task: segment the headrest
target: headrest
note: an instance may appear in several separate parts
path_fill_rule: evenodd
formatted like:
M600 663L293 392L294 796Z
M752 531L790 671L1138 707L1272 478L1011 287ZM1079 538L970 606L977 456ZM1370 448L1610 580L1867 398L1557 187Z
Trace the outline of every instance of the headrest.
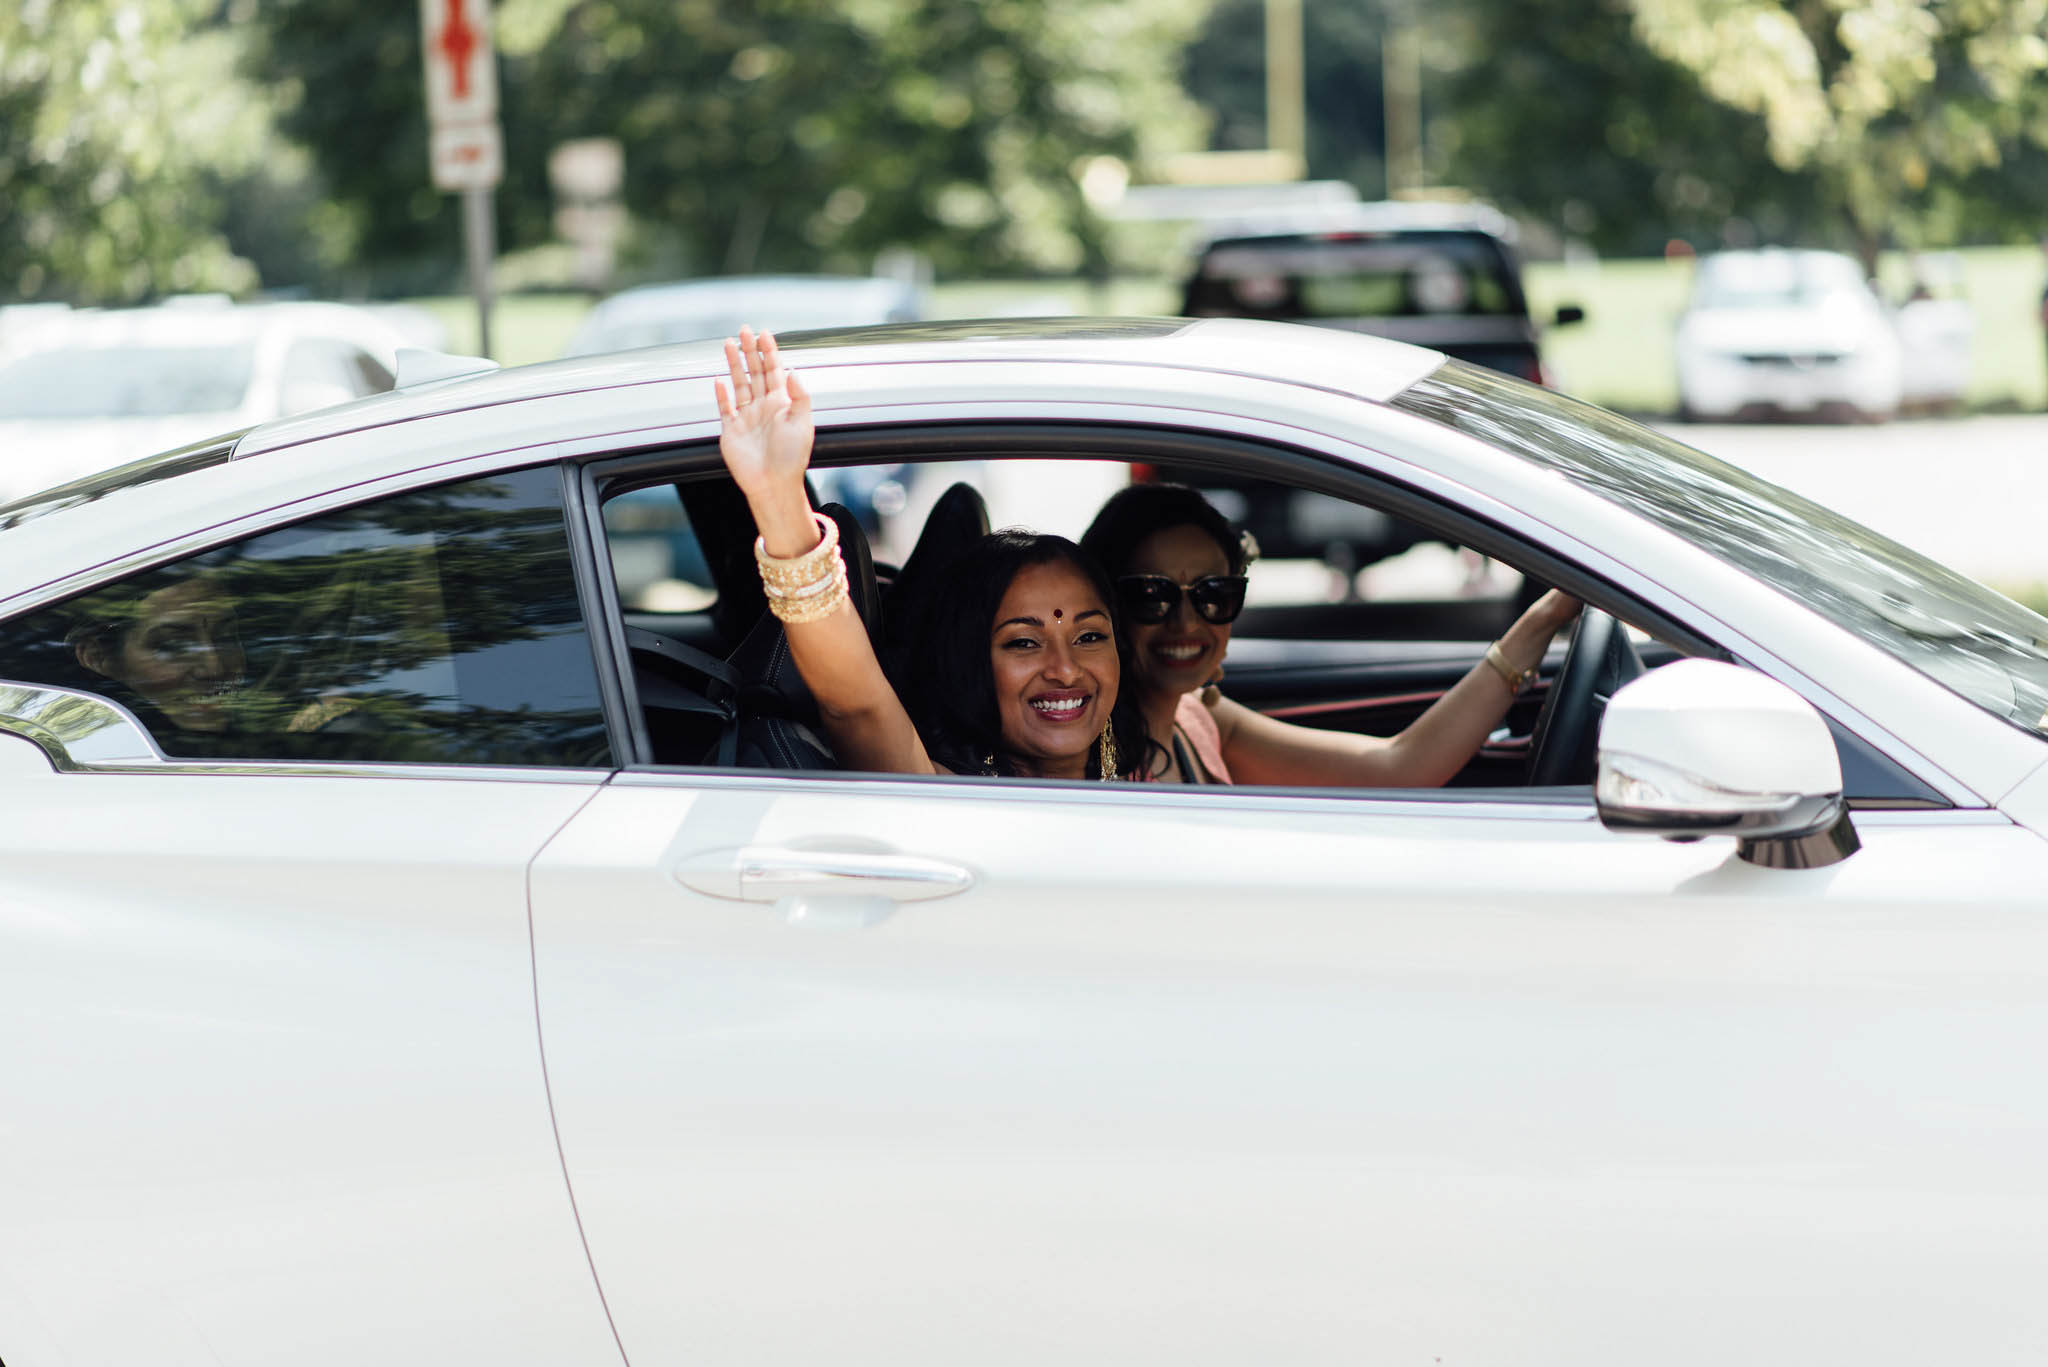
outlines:
M959 557L989 534L990 521L985 501L976 488L963 482L951 485L934 504L915 544L892 584L882 639L885 665L892 663L888 655L906 650L921 634L921 625L939 591L948 581L948 570Z

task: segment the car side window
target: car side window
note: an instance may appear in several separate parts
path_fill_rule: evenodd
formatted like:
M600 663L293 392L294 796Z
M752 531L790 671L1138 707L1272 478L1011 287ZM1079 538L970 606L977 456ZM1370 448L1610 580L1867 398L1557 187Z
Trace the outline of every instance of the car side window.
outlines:
M0 678L94 692L130 709L168 757L217 760L397 762L598 767L612 765L591 649L577 595L556 470L540 468L403 494L219 547L0 625Z
M693 612L708 609L718 596L708 563L675 485L659 484L618 494L604 502L603 515L613 570L621 603L631 612Z

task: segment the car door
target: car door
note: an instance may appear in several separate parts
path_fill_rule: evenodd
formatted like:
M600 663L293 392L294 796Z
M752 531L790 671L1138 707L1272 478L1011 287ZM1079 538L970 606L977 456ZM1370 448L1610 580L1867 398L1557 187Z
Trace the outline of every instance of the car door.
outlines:
M535 1032L525 881L528 862L610 774L610 757L566 544L557 473L544 468L415 491L268 532L106 584L0 624L0 915L0 1094L1 1355L10 1363L354 1363L370 1359L585 1363L617 1361L561 1179Z
M1940 1345L2012 1343L2033 1324L2025 1280L2048 1204L2033 1173L2048 1117L2030 1062L2048 1042L2048 932L2035 893L2048 869L2040 840L1990 812L1862 813L1862 850L1832 869L1769 870L1740 861L1726 838L1681 844L1605 832L1583 797L1469 793L1343 794L667 771L622 774L566 825L532 868L536 973L552 1100L578 1216L623 1350L638 1361L1536 1361L1923 1360Z

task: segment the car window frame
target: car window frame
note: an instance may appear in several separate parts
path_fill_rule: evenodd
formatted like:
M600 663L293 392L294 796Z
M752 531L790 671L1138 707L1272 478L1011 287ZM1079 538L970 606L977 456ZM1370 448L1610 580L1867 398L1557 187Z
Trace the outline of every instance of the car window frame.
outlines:
M1268 479L1372 506L1429 527L1449 541L1498 559L1612 613L1679 654L1743 664L1734 652L1624 588L1516 531L1394 476L1275 438L1146 419L917 419L820 427L812 461L817 468L877 463L914 464L967 459L1106 459L1197 468ZM622 773L796 779L808 782L989 782L985 779L656 764L631 680L623 632L625 617L610 587L600 496L609 484L644 485L657 480L682 484L725 477L711 436L627 451L585 453L576 483L585 514L577 520L591 545L580 559L598 582L590 611L602 613L603 631L592 630L592 640L613 662L600 668L600 684L619 710L619 724L633 748L620 750ZM1840 719L1818 706L1846 760L1886 787L1850 802L1855 809L1932 810L1956 806L1940 790ZM1591 813L1590 785L1564 789L1481 787L1418 789L1257 788L1246 791L1396 802L1562 804ZM731 585L716 586L723 599Z
M1685 653L1727 659L1719 647L1587 571L1514 533L1377 472L1337 465L1320 453L1196 427L1170 428L1151 423L1074 420L988 420L867 423L818 430L813 463L818 468L876 463L916 464L959 459L1108 459L1252 474L1380 507L1448 534L1456 542L1505 561L1592 602L1623 603L1627 618ZM591 573L589 611L601 615L603 629L591 632L611 662L601 683L632 743L621 755L625 772L704 775L741 774L843 781L907 776L656 764L629 668L625 613L611 581L601 502L612 487L725 478L713 437L624 452L597 452L582 458L576 493L583 506L577 532L586 543L578 558ZM1495 786L1491 788L1298 790L1327 797L1349 792L1410 801L1545 800L1545 791ZM1548 797L1591 809L1590 785ZM937 775L935 782L987 781ZM715 585L723 599L729 585Z

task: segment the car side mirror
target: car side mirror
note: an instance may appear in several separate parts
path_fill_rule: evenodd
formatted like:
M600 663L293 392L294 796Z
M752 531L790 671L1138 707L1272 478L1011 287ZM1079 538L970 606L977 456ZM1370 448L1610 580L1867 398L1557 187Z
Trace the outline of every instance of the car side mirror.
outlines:
M1557 307L1553 325L1564 326L1579 323L1585 320L1586 312L1583 307L1575 304L1568 304Z
M1599 736L1595 796L1599 818L1608 828L1692 840L1708 834L1735 835L1741 859L1767 867L1808 868L1837 863L1860 847L1844 799L1839 756L1827 724L1818 711L1792 690L1760 673L1721 662L1691 658L1656 669L1617 690L1605 710Z

